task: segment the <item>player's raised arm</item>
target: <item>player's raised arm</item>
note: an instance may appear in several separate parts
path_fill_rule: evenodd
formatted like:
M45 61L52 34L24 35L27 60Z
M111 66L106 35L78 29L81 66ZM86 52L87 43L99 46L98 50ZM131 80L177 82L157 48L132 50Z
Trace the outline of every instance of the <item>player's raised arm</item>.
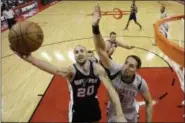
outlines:
M119 122L126 122L126 120L123 114L121 105L119 97L117 92L112 85L110 80L107 75L104 69L101 65L97 64L94 64L94 67L97 74L101 81L101 83L102 81L104 85L107 90L111 101L115 108L116 112L116 121Z
M98 26L101 17L101 13L99 5L96 5L93 13L92 23L93 33L93 38L96 50L101 61L105 67L109 68L110 66L110 60L107 53L106 46L106 45L102 36L99 30L99 24Z

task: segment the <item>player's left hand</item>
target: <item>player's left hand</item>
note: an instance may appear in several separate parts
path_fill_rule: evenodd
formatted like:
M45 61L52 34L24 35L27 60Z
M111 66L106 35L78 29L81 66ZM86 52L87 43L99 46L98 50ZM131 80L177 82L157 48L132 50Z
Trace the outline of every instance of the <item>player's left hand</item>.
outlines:
M101 18L101 13L100 6L97 4L94 9L94 11L92 17L92 25L94 25L94 26L99 24L99 22Z

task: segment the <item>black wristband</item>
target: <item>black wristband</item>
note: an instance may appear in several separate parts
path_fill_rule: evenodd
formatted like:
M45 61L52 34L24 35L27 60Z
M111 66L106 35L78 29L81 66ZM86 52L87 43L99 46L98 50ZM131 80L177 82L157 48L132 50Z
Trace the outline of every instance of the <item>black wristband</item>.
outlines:
M96 26L92 26L93 34L97 35L100 34L99 27L97 24Z

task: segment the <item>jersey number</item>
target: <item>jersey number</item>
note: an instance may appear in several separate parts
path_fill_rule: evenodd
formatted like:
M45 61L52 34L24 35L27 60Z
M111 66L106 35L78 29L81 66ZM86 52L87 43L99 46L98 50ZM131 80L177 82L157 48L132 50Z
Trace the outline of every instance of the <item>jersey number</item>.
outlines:
M94 85L90 86L86 89L87 88L79 88L77 92L77 97L85 97L86 95L89 96L93 94L94 92L94 86L92 86Z
M122 102L124 98L124 95L119 95L120 101Z

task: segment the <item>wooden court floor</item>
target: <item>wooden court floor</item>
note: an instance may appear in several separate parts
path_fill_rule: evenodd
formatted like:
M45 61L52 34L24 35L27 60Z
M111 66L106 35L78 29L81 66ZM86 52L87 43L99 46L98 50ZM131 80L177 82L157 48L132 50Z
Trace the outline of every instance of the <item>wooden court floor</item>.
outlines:
M94 50L94 47L92 38L91 23L92 17L88 15L92 13L93 8L96 3L95 1L62 1L28 19L28 20L36 22L41 26L44 32L44 42L42 47L37 51L33 53L34 56L47 61L58 66L66 66L71 64L74 62L73 53L73 48L79 44L86 46L87 49ZM31 116L41 98L36 95L44 93L53 76L34 67L20 59L9 49L8 36L8 31L6 31L1 34L2 50L2 111L2 121L7 122L27 122ZM101 20L100 26L103 36L109 36L110 31L115 31L117 34L117 39L124 42L142 48L140 49L127 50L122 48L117 49L113 57L118 63L123 63L127 55L133 54L137 55L141 58L143 63L142 67L168 67L168 64L160 56L164 54L159 49L151 44L154 39L153 25L160 17L160 4L156 1L139 1L135 3L138 7L138 21L143 25L143 29L141 32L138 26L131 22L128 31L123 31L129 16L124 14L121 19L116 19L112 16L103 16ZM113 11L114 8L118 8L123 11L129 11L131 1L101 1L100 4L102 11ZM176 2L166 2L167 11L168 15L179 15L184 14L184 6ZM171 39L179 40L179 35L185 32L179 31L181 22L179 21L171 24L170 28L170 33Z

